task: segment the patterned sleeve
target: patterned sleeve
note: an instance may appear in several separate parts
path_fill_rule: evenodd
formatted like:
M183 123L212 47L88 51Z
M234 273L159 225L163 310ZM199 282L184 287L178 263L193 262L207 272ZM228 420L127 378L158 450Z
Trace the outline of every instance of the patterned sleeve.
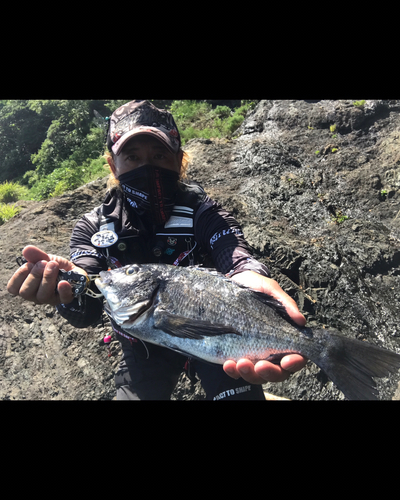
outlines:
M71 256L70 258L73 263L84 270L89 274L97 274L101 271L107 269L107 265L105 257L91 244L91 237L98 229L85 215L75 226L71 239L70 246ZM77 328L84 328L91 325L100 319L103 307L102 300L83 295L81 298L81 305L76 298L70 304L62 304L57 307L59 314L71 324ZM98 292L93 282L91 288Z
M268 268L253 257L250 249L245 239L240 225L232 215L221 207L221 205L208 198L197 212L195 219L195 236L200 245L211 255L215 264L217 270L230 276L248 270L250 270L267 277L271 276Z

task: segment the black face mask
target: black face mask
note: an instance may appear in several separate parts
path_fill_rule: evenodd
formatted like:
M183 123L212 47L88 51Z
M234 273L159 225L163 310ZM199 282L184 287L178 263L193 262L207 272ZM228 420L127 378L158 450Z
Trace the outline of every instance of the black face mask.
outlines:
M147 164L119 176L118 179L125 194L127 202L133 211L153 225L165 224L172 212L178 187L179 173L163 168Z

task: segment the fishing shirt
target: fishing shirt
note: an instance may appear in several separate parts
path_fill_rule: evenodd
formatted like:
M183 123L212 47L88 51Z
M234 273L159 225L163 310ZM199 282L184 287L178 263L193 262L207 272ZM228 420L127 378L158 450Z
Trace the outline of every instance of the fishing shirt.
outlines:
M201 265L214 268L218 271L229 276L245 271L253 271L263 276L270 277L269 269L253 257L251 250L245 239L240 225L231 214L216 201L212 200L197 183L185 183L180 181L174 208L169 220L162 226L148 228L141 217L131 209L125 198L124 192L117 188L107 192L103 204L84 215L76 224L70 240L70 260L89 274L97 274L101 271L130 264L161 263L184 266L191 265ZM57 306L58 313L76 328L84 328L98 321L102 315L103 299L97 299L83 294L80 305L77 298L70 303ZM100 229L105 227L110 228L117 234L119 240L107 248L99 248L93 245L92 238ZM97 289L92 281L91 288L97 293Z

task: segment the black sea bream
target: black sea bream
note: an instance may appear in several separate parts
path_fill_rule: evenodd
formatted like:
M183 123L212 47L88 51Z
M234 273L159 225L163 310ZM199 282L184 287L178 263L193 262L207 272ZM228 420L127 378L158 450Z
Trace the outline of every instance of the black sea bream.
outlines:
M400 368L400 355L388 350L326 330L320 330L297 326L291 321L282 305L269 296L242 286L214 271L198 268L179 267L163 264L129 265L112 271L103 271L95 282L106 300L106 311L122 330L132 336L213 363L223 364L225 360L247 358L254 362L261 360L278 361L286 354L297 353L306 357L320 367L348 399L377 399L378 393L372 377L384 377Z

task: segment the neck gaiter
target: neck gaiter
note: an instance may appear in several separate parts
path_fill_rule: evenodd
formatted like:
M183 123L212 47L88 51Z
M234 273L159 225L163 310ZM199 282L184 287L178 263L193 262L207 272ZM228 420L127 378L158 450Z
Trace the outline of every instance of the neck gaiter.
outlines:
M147 164L119 176L118 179L125 194L126 199L131 209L141 217L153 225L165 224L172 212L178 187L179 173L163 168Z

